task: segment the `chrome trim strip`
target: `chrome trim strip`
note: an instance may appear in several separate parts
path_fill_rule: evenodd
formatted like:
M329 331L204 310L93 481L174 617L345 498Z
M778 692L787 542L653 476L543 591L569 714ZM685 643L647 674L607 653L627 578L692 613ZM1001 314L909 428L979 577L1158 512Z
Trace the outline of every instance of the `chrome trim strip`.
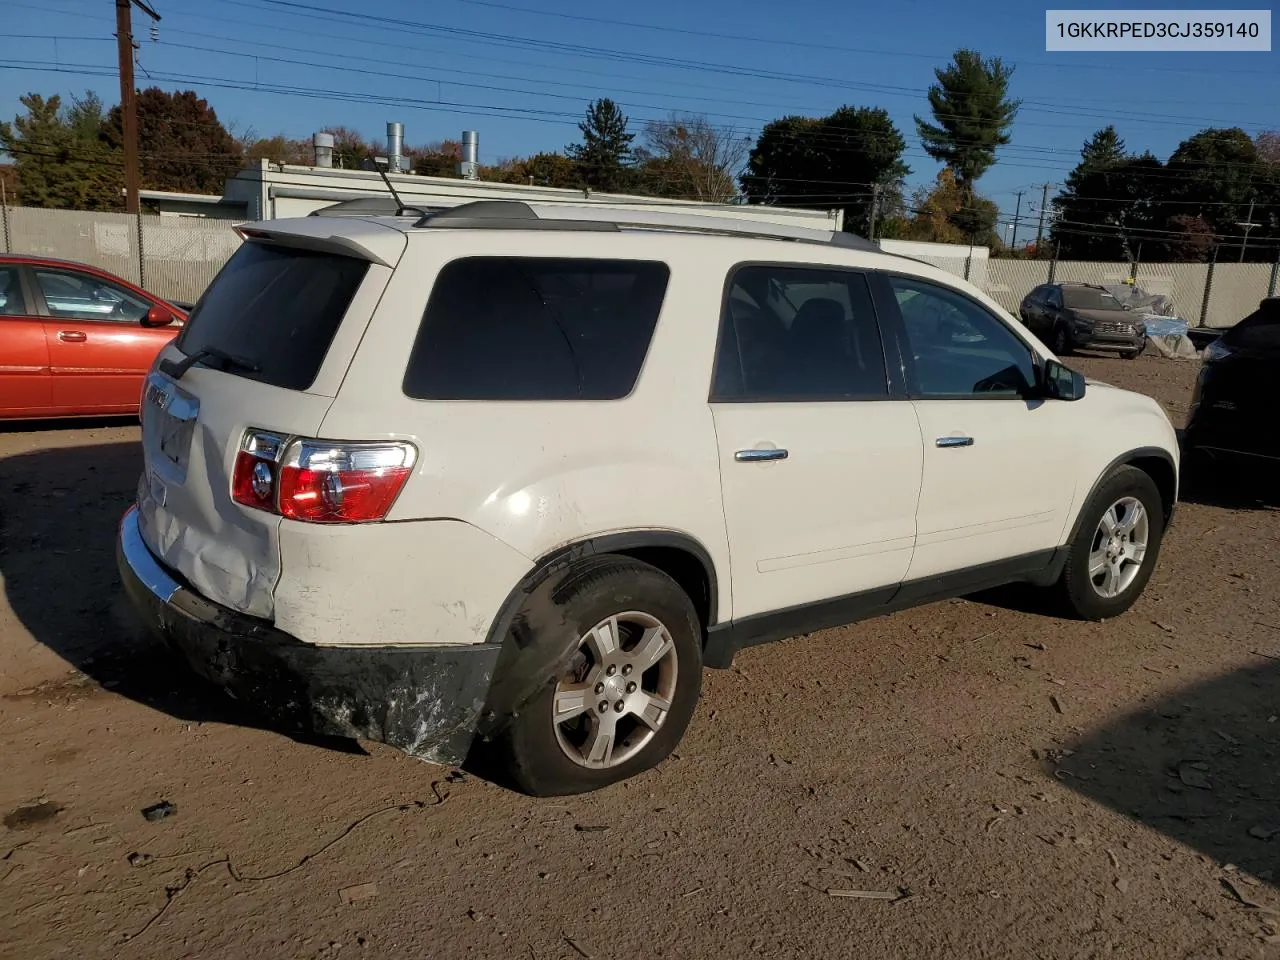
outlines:
M156 560L142 538L136 506L131 506L121 519L119 531L120 548L125 559L140 582L158 599L167 604L181 588L180 584L172 578Z

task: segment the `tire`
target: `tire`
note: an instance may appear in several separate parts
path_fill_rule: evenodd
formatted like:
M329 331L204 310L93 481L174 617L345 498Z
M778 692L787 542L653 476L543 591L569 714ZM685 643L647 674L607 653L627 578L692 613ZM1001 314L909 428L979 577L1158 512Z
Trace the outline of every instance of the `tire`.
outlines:
M1121 354L1122 358L1126 360L1135 360L1142 354L1143 350L1141 348L1126 352Z
M1118 616L1131 608L1143 591L1157 562L1164 530L1164 516L1162 498L1154 482L1148 474L1132 466L1121 466L1101 483L1082 509L1061 576L1054 588L1063 614L1076 619L1098 621ZM1119 544L1128 554L1128 562L1113 549L1109 550L1101 529L1104 516L1121 504L1140 503L1144 515L1130 531L1131 541ZM1145 546L1136 568L1130 576L1134 546L1140 541L1143 525L1145 529ZM1091 562L1115 556L1116 562L1109 561L1101 572L1090 575ZM1112 513L1112 519L1119 519L1122 531L1131 518L1130 508ZM1117 589L1113 595L1106 595L1110 586Z
M499 746L507 773L519 788L534 796L570 795L595 790L632 777L661 763L679 743L694 713L700 693L702 668L702 628L690 598L676 582L653 566L624 557L599 557L564 579L553 597L563 619L554 636L533 634L533 644L564 645L566 631L579 638L579 653L562 676L551 678L511 719ZM641 653L641 638L653 638L649 653L664 649L652 667ZM623 638L611 654L602 654L610 634ZM663 714L646 692L670 704ZM554 718L557 706L572 718L557 723ZM613 617L618 628L605 627ZM567 711L585 707L572 717ZM635 711L642 708L648 723ZM613 738L602 735L612 728Z
M1066 356L1071 354L1073 350L1073 346L1070 334L1065 325L1066 324L1059 324L1053 329L1052 340L1052 349L1057 356Z

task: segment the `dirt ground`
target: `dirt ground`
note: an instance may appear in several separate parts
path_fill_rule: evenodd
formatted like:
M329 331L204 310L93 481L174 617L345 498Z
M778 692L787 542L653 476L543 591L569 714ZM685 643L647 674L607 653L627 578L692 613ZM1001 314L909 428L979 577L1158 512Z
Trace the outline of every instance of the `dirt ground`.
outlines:
M0 565L5 595L0 621L0 958L356 957L645 958L777 957L1280 958L1280 514L1246 497L1209 496L1181 504L1147 595L1126 617L1102 624L1065 623L1040 615L1022 592L947 603L742 652L732 671L708 671L699 711L677 756L638 779L583 798L541 802L383 748L341 753L258 729L235 703L198 687L139 633L119 599L112 551L115 522L132 497L140 465L136 428L100 425L0 432ZM1092 376L1157 396L1181 424L1196 364L1144 359L1074 361ZM140 810L166 800L174 815L149 823ZM830 889L885 893L893 900L831 896Z

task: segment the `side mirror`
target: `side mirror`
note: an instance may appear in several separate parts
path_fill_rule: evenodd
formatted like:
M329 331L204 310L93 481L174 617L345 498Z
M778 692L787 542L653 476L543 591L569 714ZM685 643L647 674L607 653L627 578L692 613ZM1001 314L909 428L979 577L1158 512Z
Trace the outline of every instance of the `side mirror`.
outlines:
M155 328L167 326L173 323L175 319L174 315L165 307L159 304L154 304L141 321L142 326L150 328Z
M1051 359L1045 362L1042 373L1042 393L1046 398L1067 401L1079 400L1085 395L1086 383L1084 375L1067 367L1059 361Z

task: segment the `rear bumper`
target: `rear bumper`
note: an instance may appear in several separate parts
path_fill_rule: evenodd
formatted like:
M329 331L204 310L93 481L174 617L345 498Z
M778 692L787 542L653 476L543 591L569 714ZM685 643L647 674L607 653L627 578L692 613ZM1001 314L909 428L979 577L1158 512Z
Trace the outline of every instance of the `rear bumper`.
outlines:
M469 751L501 648L494 644L394 646L320 646L303 643L268 623L208 601L183 583L157 560L141 538L136 509L131 507L121 520L117 542L117 563L127 596L144 621L187 661L195 673L212 682L284 732L359 738L389 744L419 758L442 763L460 764Z

